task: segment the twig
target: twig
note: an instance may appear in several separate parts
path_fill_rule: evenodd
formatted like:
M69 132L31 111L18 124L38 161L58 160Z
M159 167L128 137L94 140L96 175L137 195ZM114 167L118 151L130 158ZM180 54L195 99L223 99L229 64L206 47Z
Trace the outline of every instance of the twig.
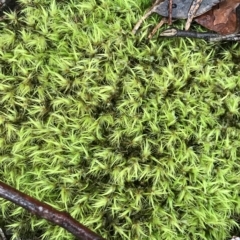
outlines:
M164 0L155 0L154 4L153 5L141 19L137 22L132 31L133 34L136 34L137 31L143 22L153 13L154 13L159 3L163 1Z
M185 30L188 30L189 29L194 17L196 17L196 14L202 2L202 0L193 0L192 4L188 12L188 16L187 21L185 25Z
M240 39L240 34L236 34L222 35L216 33L206 32L201 32L183 31L175 28L171 28L162 32L159 36L164 37L186 37L193 38L204 39L211 42L222 41L239 41Z
M171 25L172 25L172 12L173 4L173 0L169 0L168 11L169 16L168 17L168 24Z
M66 212L62 212L55 209L49 205L27 195L0 181L0 197L8 200L24 208L34 214L51 222L64 228L75 236L78 240L105 240L100 236L99 236L73 218Z

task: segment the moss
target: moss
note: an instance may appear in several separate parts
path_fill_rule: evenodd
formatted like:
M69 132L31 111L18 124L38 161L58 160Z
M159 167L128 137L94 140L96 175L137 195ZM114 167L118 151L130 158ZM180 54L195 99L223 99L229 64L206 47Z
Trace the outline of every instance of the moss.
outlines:
M240 210L239 201L239 147L240 143L239 106L239 49L237 43L220 43L210 44L201 40L179 39L163 39L156 36L151 42L145 41L148 31L158 20L157 16L150 18L144 25L137 36L131 36L131 29L149 4L146 0L137 2L132 0L76 1L20 0L21 11L7 14L7 19L0 23L0 139L1 179L29 194L49 203L58 209L69 211L73 217L108 239L178 239L216 239L223 240L230 236L230 231L236 224ZM63 230L35 217L6 201L1 200L1 216L15 239L31 232L41 235L41 240L74 239L71 235Z

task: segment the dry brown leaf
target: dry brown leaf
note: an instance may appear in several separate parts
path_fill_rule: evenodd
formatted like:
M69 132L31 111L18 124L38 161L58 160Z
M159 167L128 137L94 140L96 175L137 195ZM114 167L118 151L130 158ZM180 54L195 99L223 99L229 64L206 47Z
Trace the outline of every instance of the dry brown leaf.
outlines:
M239 5L240 4L240 0L225 0L214 7L209 11L202 15L195 18L195 21L201 25L205 27L222 35L225 35L235 33L238 31L238 23L236 13L236 9Z
M214 25L215 25L219 24L224 23L226 24L230 15L235 12L236 7L240 4L240 0L226 0L220 3L219 4L219 8L214 11L214 18L215 16Z

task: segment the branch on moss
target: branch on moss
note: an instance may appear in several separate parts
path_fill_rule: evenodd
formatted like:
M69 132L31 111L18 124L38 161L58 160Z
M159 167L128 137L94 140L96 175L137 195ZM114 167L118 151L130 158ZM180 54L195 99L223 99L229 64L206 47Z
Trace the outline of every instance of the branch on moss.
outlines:
M31 197L0 181L0 197L8 200L24 208L32 213L51 222L64 228L75 236L78 240L105 240L99 236L83 225L70 216L67 212L62 212L55 209L49 205Z

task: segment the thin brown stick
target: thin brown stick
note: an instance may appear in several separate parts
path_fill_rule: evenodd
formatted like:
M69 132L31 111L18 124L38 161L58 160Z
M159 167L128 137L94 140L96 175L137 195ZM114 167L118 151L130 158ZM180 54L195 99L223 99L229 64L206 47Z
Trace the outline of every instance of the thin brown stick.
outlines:
M62 212L55 209L49 205L27 195L0 181L0 197L8 200L24 208L34 214L51 222L64 228L75 236L78 240L105 240L100 236L99 236L73 218L66 212Z
M173 0L169 0L168 11L168 15L169 13L168 18L168 24L171 25L172 25L172 10Z
M150 40L153 36L157 31L157 30L163 26L163 24L168 23L168 19L166 18L162 18L161 20L154 28L148 36L148 37Z
M188 15L187 21L185 25L185 30L188 30L189 29L194 17L196 17L196 14L202 2L202 0L193 0L192 4L189 10Z
M164 0L155 0L154 4L152 6L141 19L137 22L132 31L133 34L136 34L137 31L143 22L153 13L154 13L155 10L159 4L159 3L163 1Z

